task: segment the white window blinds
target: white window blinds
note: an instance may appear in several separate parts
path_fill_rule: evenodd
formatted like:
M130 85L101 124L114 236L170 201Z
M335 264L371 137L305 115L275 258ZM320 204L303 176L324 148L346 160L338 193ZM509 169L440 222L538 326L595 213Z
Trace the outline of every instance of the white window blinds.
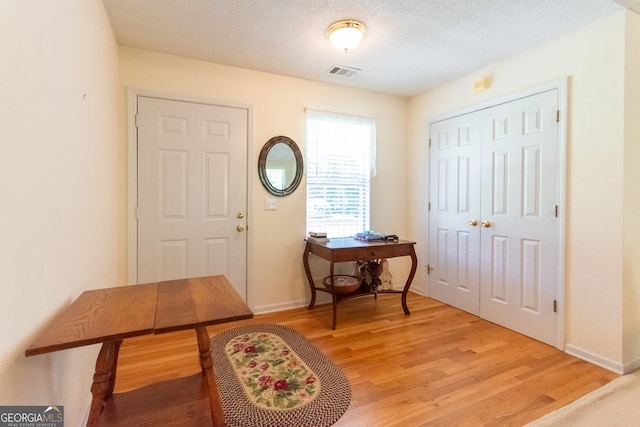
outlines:
M375 149L376 137L375 120L370 118L306 110L306 152L307 174L307 231L326 232L329 237L346 237L370 229L370 177L375 175Z

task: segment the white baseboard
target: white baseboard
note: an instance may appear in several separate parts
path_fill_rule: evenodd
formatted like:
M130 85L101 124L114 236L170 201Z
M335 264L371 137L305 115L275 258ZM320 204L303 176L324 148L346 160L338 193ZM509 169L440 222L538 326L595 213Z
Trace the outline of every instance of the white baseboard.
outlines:
M570 344L565 344L565 352L568 354L576 357L621 375L631 371L626 371L625 366L620 363L595 354Z
M282 303L267 305L252 307L253 314L265 314L303 307L307 307L309 304L309 299L304 300L292 301ZM332 301L331 297L327 294L320 292L316 293L316 305L320 304L331 303Z
M632 372L638 369L640 369L640 356L636 357L636 358L629 362L625 362L624 367L624 373L627 374Z
M409 291L417 294L422 296L426 296L428 295L424 292L426 291L420 287L416 286L411 286ZM402 290L402 288L401 288L398 290Z
M310 300L305 300L293 301L276 304L252 307L253 314L267 314L276 312L308 306ZM321 304L331 303L332 300L328 293L321 292L317 292L316 297L316 305ZM409 291L420 295L424 295L421 288L411 287ZM403 288L394 287L394 290L401 291Z
M277 312L301 307L309 305L307 301L295 301L291 302L269 305L259 306L252 308L254 315L259 314L265 314Z

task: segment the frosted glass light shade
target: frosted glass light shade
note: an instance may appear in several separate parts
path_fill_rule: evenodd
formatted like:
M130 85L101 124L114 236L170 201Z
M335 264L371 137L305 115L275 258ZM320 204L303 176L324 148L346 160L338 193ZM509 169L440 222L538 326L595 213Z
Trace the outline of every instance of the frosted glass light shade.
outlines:
M345 20L341 21L338 21L332 24L327 30L327 35L336 48L345 52L345 53L358 46L363 37L366 32L366 27L360 22L353 20Z

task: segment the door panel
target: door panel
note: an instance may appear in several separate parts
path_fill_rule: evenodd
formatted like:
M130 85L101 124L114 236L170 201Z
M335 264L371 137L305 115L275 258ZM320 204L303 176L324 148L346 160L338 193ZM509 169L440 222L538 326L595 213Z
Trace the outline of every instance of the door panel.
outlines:
M138 135L138 283L221 274L225 274L241 296L246 297L246 233L237 231L236 227L246 223L238 214L246 215L247 176L247 111L243 109L144 97L139 97L137 121Z
M490 227L482 228L481 241L481 288L480 315L484 318L544 342L555 344L556 331L554 305L556 286L558 219L554 216L558 197L558 126L556 120L558 105L558 91L553 90L496 106L486 111L493 126L485 131L482 153L482 220L490 222Z
M160 267L160 279L156 280L151 280L151 282L163 280L170 280L170 278L184 278L188 277L188 242L185 240L160 240L158 244L160 248L160 258L158 266ZM148 283L149 279L141 282L142 283Z
M431 124L431 180L432 184L431 199L433 201L430 212L430 235L434 237L429 242L430 259L434 260L431 277L436 279L431 281L429 292L430 296L474 314L479 314L479 241L480 183L478 177L480 172L481 124L477 117L463 116ZM475 219L478 224L474 226L468 223Z

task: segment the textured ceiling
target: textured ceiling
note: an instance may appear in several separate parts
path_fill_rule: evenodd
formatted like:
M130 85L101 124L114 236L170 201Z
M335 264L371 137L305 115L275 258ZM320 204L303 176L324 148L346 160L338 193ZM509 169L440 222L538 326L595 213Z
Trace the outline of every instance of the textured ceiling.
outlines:
M311 80L340 84L406 96L410 96L461 76L549 39L622 10L625 6L640 12L640 0L322 0L102 0L119 44L136 47L228 65ZM361 20L369 29L360 46L346 54L333 48L325 34L326 28L334 21L348 18ZM362 70L352 77L331 75L326 72L337 64Z

